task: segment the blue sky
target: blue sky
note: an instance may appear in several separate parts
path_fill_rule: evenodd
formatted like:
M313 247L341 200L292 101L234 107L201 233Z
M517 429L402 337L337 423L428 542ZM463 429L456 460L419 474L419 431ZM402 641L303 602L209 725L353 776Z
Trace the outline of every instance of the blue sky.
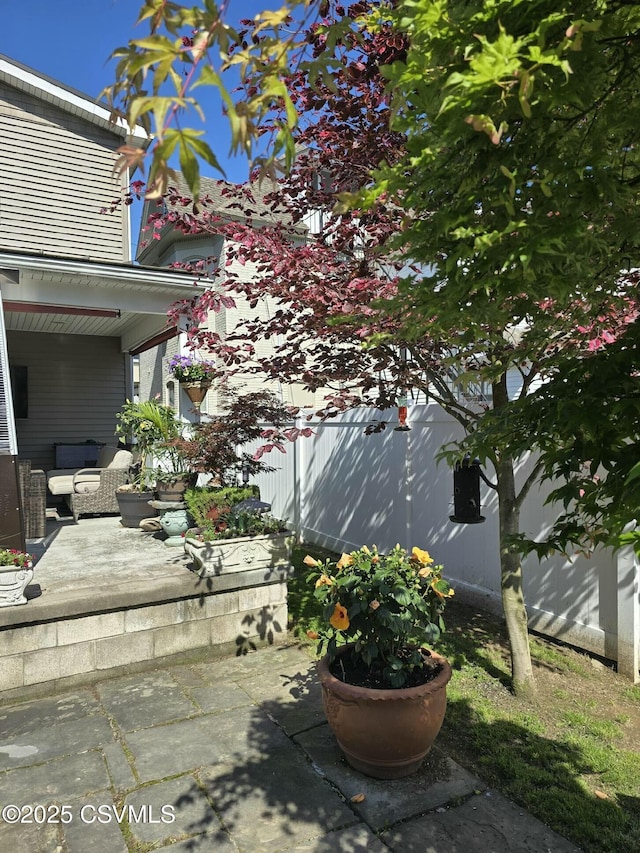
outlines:
M146 35L146 25L136 27L135 23L142 0L0 0L0 52L94 98L114 79L114 65L108 58L113 49L127 43L129 39ZM248 171L246 161L239 158L228 160L229 140L226 124L223 118L212 116L207 138L224 168L229 180L246 181ZM251 17L264 8L280 8L279 0L230 0L230 18ZM216 173L203 169L204 174L221 177Z

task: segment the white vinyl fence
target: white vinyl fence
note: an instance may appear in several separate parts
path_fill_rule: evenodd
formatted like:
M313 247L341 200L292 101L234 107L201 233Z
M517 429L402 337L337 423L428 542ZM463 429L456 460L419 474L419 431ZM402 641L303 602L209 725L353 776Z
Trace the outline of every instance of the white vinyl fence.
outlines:
M453 511L453 475L447 463L434 461L440 446L461 436L459 425L434 404L409 408L410 432L394 431L392 422L383 433L366 436L363 428L381 413L358 409L326 424L312 424L315 434L290 446L285 456L275 451L265 458L278 470L258 477L263 499L272 502L274 514L288 519L304 540L341 551L375 543L382 552L399 543L408 549L415 545L428 549L437 562L445 566L445 574L460 595L472 596L489 609L500 608L500 582L497 498L494 490L481 484L483 524L462 525L448 521ZM524 562L525 592L531 629L617 662L619 671L635 681L639 681L640 607L638 588L638 565L630 548L617 554L603 549L590 558L557 556L541 561L532 555ZM533 535L540 535L553 519L553 507L543 505L545 493L533 487L524 505L521 517L522 528ZM525 461L518 473L523 478L528 467ZM491 481L493 471L485 472Z

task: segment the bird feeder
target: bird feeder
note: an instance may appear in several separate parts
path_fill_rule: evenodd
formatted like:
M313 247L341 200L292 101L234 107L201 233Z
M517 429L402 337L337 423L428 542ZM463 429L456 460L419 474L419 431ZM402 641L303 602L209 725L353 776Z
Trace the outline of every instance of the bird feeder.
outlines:
M411 428L407 425L407 405L408 401L406 393L399 396L398 401L398 426L394 427L394 431L410 431Z
M472 459L467 454L462 461L456 462L453 474L454 478L454 514L449 517L452 522L467 524L474 524L484 522L486 518L480 514L480 479L481 475L479 459Z

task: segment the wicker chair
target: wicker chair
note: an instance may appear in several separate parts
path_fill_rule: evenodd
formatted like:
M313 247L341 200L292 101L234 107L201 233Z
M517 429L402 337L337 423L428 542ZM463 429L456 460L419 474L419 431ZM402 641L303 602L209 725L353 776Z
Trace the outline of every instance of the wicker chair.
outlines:
M26 539L34 539L43 538L46 534L46 499L47 485L44 471L31 469L31 460L18 460L19 481L25 526L24 534Z
M100 473L99 487L95 490L82 493L73 493L65 496L75 522L83 514L120 514L115 491L118 487L128 482L129 476L129 470L125 468L103 468ZM92 471L96 469L81 469L81 472L77 472L76 476L84 470Z

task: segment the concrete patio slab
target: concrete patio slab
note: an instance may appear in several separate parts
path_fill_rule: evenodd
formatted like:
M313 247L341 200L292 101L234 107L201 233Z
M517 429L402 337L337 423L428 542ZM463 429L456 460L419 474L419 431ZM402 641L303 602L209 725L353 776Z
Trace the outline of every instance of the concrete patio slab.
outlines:
M309 770L309 765L299 753L284 746L258 755L243 764L237 761L205 769L202 773L202 779L232 839L242 853L269 853L289 847L298 842L358 823L358 819L351 809L337 797L335 792L326 781Z
M462 800L484 787L479 779L466 771L434 747L418 772L406 778L388 781L369 778L351 768L344 758L329 727L325 724L293 738L310 757L314 767L346 796L355 812L376 832L383 830L389 825L389 816L393 815L395 820L406 820L454 801ZM362 802L352 802L352 797L364 796Z
M150 847L181 853L384 853L579 853L576 847L494 792L435 747L422 770L408 779L383 782L360 775L346 765L326 724L313 722L292 737L281 723L296 703L311 703L316 689L315 670L306 650L293 647L269 648L241 657L154 667L136 677L108 678L61 695L2 707L6 733L0 724L0 754L6 762L0 772L0 807L16 806L0 813L0 849L19 853L84 853L92 849L114 853L137 853ZM15 818L32 815L36 803L50 809L66 807L69 821L37 824ZM18 765L7 763L12 749L23 747L38 743L38 763L29 754L18 758ZM167 712L154 708L165 700L170 708Z
M493 853L577 853L577 848L537 821L533 821L527 813L494 791L487 791L455 807L438 809L434 812L399 826L382 834L381 838L391 849L400 851L419 850L431 853L465 853L482 850Z
M162 844L171 839L186 838L206 833L211 850L217 850L217 842L228 841L228 837L205 792L194 776L189 774L184 776L144 787L127 796L125 802L129 830L133 839L140 844Z
M116 718L121 729L126 732L188 717L198 713L199 709L189 698L182 688L168 672L154 672L110 680L100 685L97 689L101 701L109 714Z
M26 805L43 804L62 801L66 802L71 798L102 791L108 794L110 783L103 757L98 749L64 756L33 766L16 768L0 775L0 801L3 805L12 804L22 807Z
M81 743L84 749L93 749L104 744L111 744L114 740L114 734L108 719L105 715L91 715L82 719L68 720L42 727L38 725L19 735L3 739L0 745L0 771L18 767L23 767L41 763L55 757L66 755L76 751L76 744Z

